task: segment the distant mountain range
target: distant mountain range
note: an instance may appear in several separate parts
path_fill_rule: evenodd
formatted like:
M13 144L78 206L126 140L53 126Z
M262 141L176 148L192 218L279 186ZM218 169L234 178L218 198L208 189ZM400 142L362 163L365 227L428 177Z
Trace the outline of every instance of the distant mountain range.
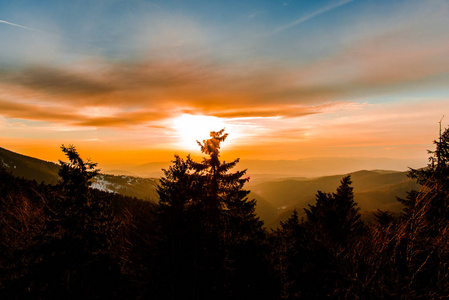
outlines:
M313 165L313 160L310 164L304 160L298 161L268 161L263 164L259 161L248 161L239 165L239 169L248 168L253 165L255 169L248 169L248 174L254 174L246 188L251 190L249 197L257 200L257 206L256 211L268 227L277 227L281 221L289 217L294 209L298 210L299 216L303 215L303 209L315 202L315 195L318 190L325 192L334 192L338 186L341 178L346 174L312 178L298 177L298 168L306 169ZM351 172L356 201L368 220L371 212L380 209L399 212L402 208L396 197L405 197L407 191L420 188L415 182L408 178L405 172L377 170L371 171L364 171ZM151 201L158 201L158 196L156 191L158 179L124 175L99 174L93 181L92 187L97 189L121 194ZM7 168L16 176L52 184L57 183L59 166L53 163L26 156L0 148L0 164ZM145 173L162 174L161 168L167 168L170 164L164 163L145 164L135 170ZM350 169L355 165L367 164L361 160L356 160L346 167ZM337 167L333 164L329 162L332 169ZM295 174L295 177L288 177L289 174Z
M241 159L237 167L239 169L247 169L252 179L250 184L260 183L259 179L265 181L270 178L289 177L304 177L309 178L316 177L329 176L337 174L345 174L361 170L389 170L406 171L409 167L416 168L424 166L427 162L426 158L404 159L376 158L360 157L316 157L294 160L257 160ZM107 170L107 173L120 174L124 174L143 177L159 177L163 175L161 169L166 168L172 163L168 162L155 162L147 163L137 166L129 166L118 169L118 168Z
M267 225L276 227L280 222L288 218L295 208L300 216L304 215L304 209L315 202L315 196L318 190L325 192L335 192L340 183L341 178L345 175L335 175L311 179L286 179L260 183L251 187L252 192L271 204L276 208L277 216L271 215L268 219L272 221L271 223L267 222ZM418 189L421 187L412 180L408 178L406 172L386 171L374 170L376 171L358 171L350 174L353 182L355 200L362 211L369 212L379 209L399 212L402 208L401 204L397 201L397 197L405 197L407 192L413 189ZM369 214L365 214L366 218L370 218Z

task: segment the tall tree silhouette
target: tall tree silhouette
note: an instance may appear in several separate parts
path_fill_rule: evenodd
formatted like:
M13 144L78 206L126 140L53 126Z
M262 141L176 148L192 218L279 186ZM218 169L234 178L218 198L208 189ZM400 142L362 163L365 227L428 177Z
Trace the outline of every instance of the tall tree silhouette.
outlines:
M114 289L109 287L118 277L118 271L108 254L110 243L110 232L112 228L113 215L110 203L94 198L90 191L91 180L98 172L95 163L81 159L74 146L65 147L63 144L61 148L70 162L60 162L61 168L59 172L61 180L55 191L53 199L47 204L47 212L46 233L37 252L42 254L42 261L37 267L35 283L40 283L40 291L44 298L95 299L100 296L112 298Z
M423 187L418 191L414 190L409 192L406 199L397 199L404 204L403 217L404 221L397 237L400 251L397 255L399 258L401 274L408 282L406 292L413 295L427 295L431 286L434 299L448 295L449 289L448 283L449 271L446 264L442 263L449 257L449 249L447 242L449 230L449 129L446 129L434 143L436 147L435 151L427 151L430 155L427 167L420 169L410 169L408 176L414 179Z
M427 167L420 169L410 169L408 176L416 180L423 187L419 192L411 191L406 199L397 199L406 206L404 210L406 217L414 213L419 213L431 222L438 222L442 219L449 220L449 127L440 135L439 139L434 141L436 147L436 151L427 151L430 155Z
M199 200L202 190L202 184L192 167L192 161L189 157L185 160L176 155L172 165L167 169L163 170L165 175L160 180L157 191L160 199L157 214L160 226L161 240L159 244L158 254L163 262L160 274L164 277L159 280L160 284L156 288L163 299L195 299L198 295L200 272L199 267L201 259L206 255L203 250L202 241L204 234Z
M354 200L352 182L349 174L341 180L340 185L337 189L336 193L329 194L318 191L315 205L309 205L309 209L305 209L308 221L315 229L319 231L323 238L333 243L345 244L351 238L363 231L364 225L360 218L359 209Z
M201 162L195 162L189 157L185 161L176 156L172 166L165 173L158 190L161 200L162 217L169 221L170 231L169 240L172 253L171 261L178 265L188 266L182 258L191 260L193 279L189 297L198 299L215 298L213 299L237 298L247 294L254 293L257 285L261 283L260 273L256 276L249 276L251 272L264 267L264 250L261 244L265 237L263 224L255 214L255 200L248 200L249 191L243 189L244 185L249 179L244 177L246 170L233 172L229 172L238 163L239 159L230 162L220 161L220 147L228 135L222 130L210 133L210 138L198 143L203 153L207 155ZM175 254L187 245L193 246L193 252L190 256L185 253ZM173 288L173 292L179 289L179 285ZM189 237L190 241L184 238Z

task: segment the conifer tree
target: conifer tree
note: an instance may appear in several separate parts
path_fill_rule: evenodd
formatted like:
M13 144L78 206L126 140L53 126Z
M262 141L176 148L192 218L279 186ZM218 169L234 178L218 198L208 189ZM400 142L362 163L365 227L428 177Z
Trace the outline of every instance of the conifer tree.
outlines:
M112 223L113 216L110 203L96 199L92 195L90 189L92 178L98 174L97 163L94 163L89 160L85 162L79 155L75 147L71 145L68 148L63 145L60 147L69 160L69 162L60 161L61 168L59 174L61 178L60 185L62 197L57 205L57 225L62 231L64 236L74 240L83 240L85 251L96 254L101 253L106 251L108 246L108 232Z
M410 169L408 176L417 181L423 188L419 191L410 191L406 199L397 199L405 205L404 213L409 216L414 213L418 213L432 223L438 222L444 220L449 220L449 127L440 135L439 139L434 141L436 147L436 151L427 151L430 155L427 167L420 169Z
M224 129L217 132L211 132L211 138L197 143L201 146L201 151L210 157L203 158L203 162L191 164L195 172L199 175L205 188L202 200L204 204L203 208L207 211L211 228L228 231L222 233L224 237L232 239L234 243L242 239L246 239L255 234L260 233L260 229L263 224L255 214L255 200L248 200L249 191L243 189L244 185L249 179L249 177L242 177L246 174L246 170L238 171L233 173L229 171L235 167L239 159L229 162L220 160L220 144L225 141L228 135L224 133Z
M429 296L429 289L433 290L431 298L443 298L447 297L449 289L447 278L449 278L449 271L445 262L449 254L447 243L449 228L449 129L446 129L434 143L436 147L436 151L427 151L430 155L427 167L420 169L410 169L408 176L414 179L422 186L419 191L413 190L409 192L406 199L397 199L405 205L402 214L403 220L397 237L398 250L396 254L401 277L407 284L403 292L406 295L411 295L416 298Z
M162 273L164 278L160 280L161 286L157 287L163 298L172 299L192 299L196 297L198 286L198 263L204 255L201 241L203 234L201 221L199 197L202 189L199 179L194 173L190 156L185 160L176 155L172 165L167 169L163 170L165 176L161 178L157 190L160 199L157 214L160 226L161 240L159 244L158 254L163 262Z
M302 225L303 230L302 239L296 249L301 251L301 255L304 259L301 266L303 280L306 284L300 282L298 294L308 298L327 298L332 296L337 297L346 297L345 287L352 281L353 271L347 270L350 266L352 254L350 253L356 237L360 236L365 226L360 218L359 209L354 201L352 183L349 174L341 180L340 185L334 193L317 192L315 205L311 205L305 210L307 218Z
M255 200L248 200L249 191L243 189L244 184L250 179L244 177L246 170L233 172L229 172L238 163L239 159L230 162L220 161L220 147L228 135L222 130L210 133L211 138L198 143L203 153L207 155L201 162L195 162L189 157L185 161L176 156L172 166L165 173L158 188L162 216L172 227L168 236L169 248L173 250L171 261L179 265L190 266L194 269L188 274L194 274L193 278L188 278L180 285L185 287L185 283L192 280L189 297L223 299L231 297L237 298L252 294L258 289L257 285L267 283L261 283L264 272L257 272L258 268L264 268L265 259L262 244L265 238L263 224L255 214ZM190 255L184 255L176 254L183 246L191 245L194 252ZM172 287L172 291L176 291L180 282L177 278L178 285ZM191 259L194 263L186 264L184 259ZM183 233L181 237L176 233L176 229ZM185 237L190 237L193 241L186 240Z
M353 237L360 233L363 229L364 225L360 218L359 209L354 200L352 182L349 174L341 180L340 185L337 189L336 193L329 194L318 191L315 205L309 205L309 209L305 209L307 217L307 222L311 224L320 234L324 239L333 243L343 244Z
M42 255L41 261L37 267L35 283L45 298L81 298L85 299L98 298L99 296L112 298L112 294L116 287L111 288L111 283L118 279L118 267L112 262L109 252L113 215L110 203L94 198L90 190L91 180L98 172L95 163L81 159L74 146L66 147L62 144L61 148L70 162L60 162L61 168L59 172L61 180L47 206L46 234L42 239L36 252Z

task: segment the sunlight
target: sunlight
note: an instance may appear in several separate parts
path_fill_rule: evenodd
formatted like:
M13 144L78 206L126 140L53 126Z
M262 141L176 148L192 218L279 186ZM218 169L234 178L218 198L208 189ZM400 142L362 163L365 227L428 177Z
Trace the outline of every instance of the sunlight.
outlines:
M225 128L226 133L232 134L232 126L228 124L222 119L217 117L200 115L195 115L185 114L173 120L173 125L174 129L176 129L179 140L180 146L187 150L199 150L199 147L196 141L202 141L206 139L210 138L210 131L217 131ZM228 144L228 139L227 139L225 144Z

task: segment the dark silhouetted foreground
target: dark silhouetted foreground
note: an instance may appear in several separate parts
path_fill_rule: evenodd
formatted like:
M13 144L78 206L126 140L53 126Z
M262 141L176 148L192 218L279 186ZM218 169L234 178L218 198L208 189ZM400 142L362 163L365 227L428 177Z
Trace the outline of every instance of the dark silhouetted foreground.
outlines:
M405 199L398 199L404 206L401 216L397 216L387 211L377 211L375 223L363 224L354 198L351 177L345 176L334 193L317 192L315 204L305 209L305 219L299 219L297 211L275 231L268 232L255 213L255 201L247 198L249 191L244 189L246 171L232 171L239 161L226 162L220 160L220 146L227 136L222 129L198 145L206 157L199 162L177 156L160 180L158 188L159 202L155 203L91 189L91 179L98 174L95 163L82 160L73 146L61 147L69 162L60 162L60 182L55 185L48 185L12 176L7 170L0 168L0 299L309 299L313 298L372 299L406 298L441 299L449 297L449 129L443 133L431 155L428 167L417 170L411 169L408 175L422 186L421 190L410 191Z

